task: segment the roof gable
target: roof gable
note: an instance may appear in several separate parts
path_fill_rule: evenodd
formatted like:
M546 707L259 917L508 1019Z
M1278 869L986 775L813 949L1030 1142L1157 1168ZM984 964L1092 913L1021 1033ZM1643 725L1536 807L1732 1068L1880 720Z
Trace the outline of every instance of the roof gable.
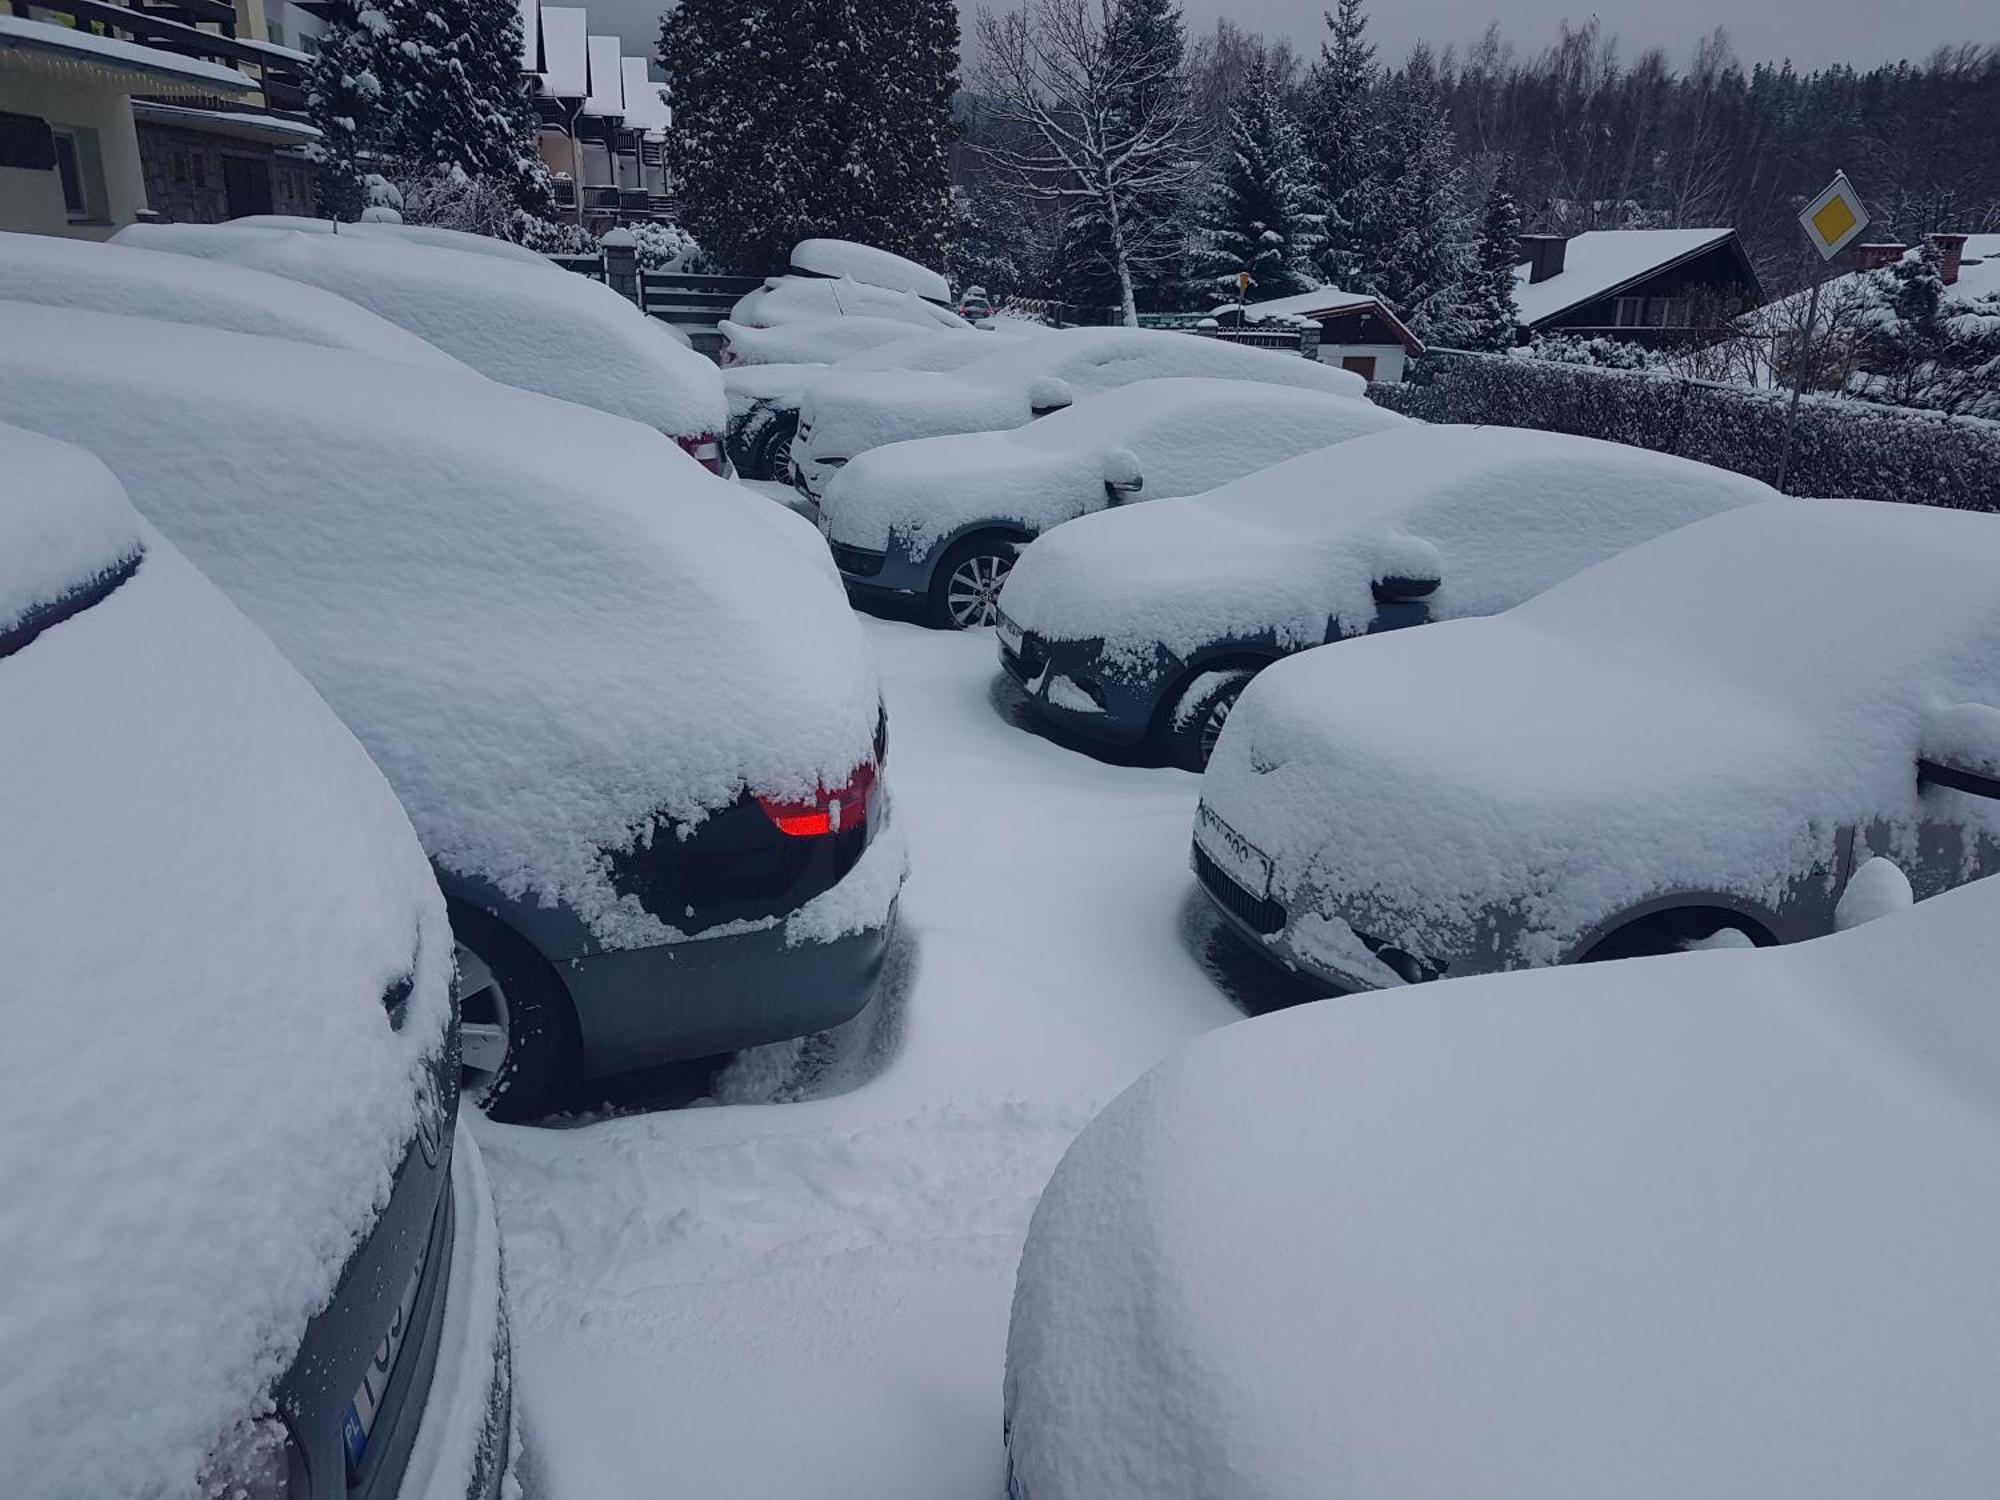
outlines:
M1529 282L1530 265L1522 263L1515 270L1515 297L1521 325L1531 327L1578 307L1609 296L1735 239L1733 228L1699 229L1588 231L1571 237L1565 247L1565 271L1540 283Z

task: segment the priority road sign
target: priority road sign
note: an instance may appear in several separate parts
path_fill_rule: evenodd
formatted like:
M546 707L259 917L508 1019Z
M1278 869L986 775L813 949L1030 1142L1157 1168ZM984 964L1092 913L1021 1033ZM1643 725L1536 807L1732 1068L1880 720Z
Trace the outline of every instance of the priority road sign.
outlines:
M1870 222L1868 213L1844 172L1838 172L1830 185L1808 204L1800 216L1800 223L1824 260L1830 261L1863 232Z

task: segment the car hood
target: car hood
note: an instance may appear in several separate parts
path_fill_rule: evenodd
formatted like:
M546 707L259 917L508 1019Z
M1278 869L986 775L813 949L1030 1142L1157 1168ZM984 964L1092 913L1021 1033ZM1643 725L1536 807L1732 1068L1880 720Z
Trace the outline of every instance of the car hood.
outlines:
M831 372L808 387L801 406L801 430L807 434L801 451L815 461L848 460L883 445L942 435L1005 430L1023 425L1032 417L1024 387L973 382L952 375L886 370L860 373Z

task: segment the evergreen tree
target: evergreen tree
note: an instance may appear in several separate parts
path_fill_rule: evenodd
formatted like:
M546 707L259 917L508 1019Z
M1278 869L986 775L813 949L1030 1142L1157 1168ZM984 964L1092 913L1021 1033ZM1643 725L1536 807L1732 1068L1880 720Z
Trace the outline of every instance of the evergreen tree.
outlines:
M1313 259L1321 244L1323 215L1315 211L1308 182L1309 170L1298 125L1290 116L1274 78L1260 59L1253 64L1231 109L1229 153L1217 198L1207 226L1206 266L1212 290L1230 299L1236 298L1242 272L1250 275L1249 299L1268 299L1307 290L1314 286Z
M1371 112L1371 96L1376 84L1375 48L1366 38L1367 21L1362 0L1339 0L1337 10L1325 14L1328 34L1307 86L1306 135L1308 152L1316 171L1318 195L1325 217L1325 239L1318 258L1319 275L1328 283L1345 287L1354 281L1361 267L1354 240L1367 235L1365 194L1380 173L1381 143Z
M1485 201L1473 280L1468 300L1464 341L1467 348L1494 351L1510 350L1516 343L1519 318L1515 295L1515 269L1519 262L1519 243L1522 221L1504 170L1496 176Z
M394 108L382 143L405 180L434 175L494 180L511 186L518 206L537 212L547 205L547 176L536 149L537 119L521 74L522 24L516 0L379 0L388 28L376 53L375 69Z
M369 169L366 159L383 134L385 109L382 80L375 69L377 43L390 32L389 21L372 0L342 0L328 18L307 78L307 114L322 136L310 149L319 174L319 200L323 210L339 220L355 220L366 203L362 180Z
M1391 79L1384 98L1384 149L1378 173L1357 194L1347 250L1355 262L1357 286L1387 300L1419 338L1456 345L1469 337L1468 316L1475 275L1475 236L1463 202L1463 180L1431 53L1419 45L1404 68Z

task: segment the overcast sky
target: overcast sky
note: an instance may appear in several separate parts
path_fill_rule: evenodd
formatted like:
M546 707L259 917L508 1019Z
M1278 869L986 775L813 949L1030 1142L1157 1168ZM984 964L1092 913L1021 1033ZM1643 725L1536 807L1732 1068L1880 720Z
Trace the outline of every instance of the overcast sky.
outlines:
M1464 49L1477 40L1490 20L1501 18L1504 34L1522 55L1532 55L1552 42L1562 18L1582 21L1594 13L1621 40L1627 57L1657 45L1678 62L1686 58L1696 41L1719 25L1728 28L1739 56L1748 61L1789 57L1805 68L1844 60L1863 67L1903 57L1919 58L1940 44L1965 41L2000 42L2000 23L1989 0L1669 0L1602 0L1594 7L1571 0L1373 0L1370 27L1383 61L1398 61L1417 40ZM1307 57L1316 54L1323 0L1183 0L1191 32L1206 32L1225 13L1246 29L1291 37ZM592 31L618 30L630 54L651 56L663 0L567 0L589 8ZM960 0L969 39L975 0ZM1009 9L1019 1L995 0L996 8Z

